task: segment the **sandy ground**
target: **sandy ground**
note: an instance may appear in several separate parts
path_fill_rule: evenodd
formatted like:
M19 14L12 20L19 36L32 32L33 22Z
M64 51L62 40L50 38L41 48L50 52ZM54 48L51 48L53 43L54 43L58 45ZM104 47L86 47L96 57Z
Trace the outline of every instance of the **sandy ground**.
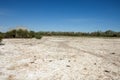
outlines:
M0 45L0 80L120 80L120 38L114 39L94 38L74 37L44 37L40 40L32 39L4 39L2 43L6 44L4 45Z

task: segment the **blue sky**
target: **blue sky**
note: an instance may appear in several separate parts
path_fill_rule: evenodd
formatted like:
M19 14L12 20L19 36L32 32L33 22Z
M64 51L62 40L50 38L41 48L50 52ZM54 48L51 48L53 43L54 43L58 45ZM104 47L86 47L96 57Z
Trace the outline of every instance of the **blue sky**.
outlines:
M32 30L37 31L71 31L90 32L99 30L103 31L111 29L112 30L116 31L120 31L120 0L0 0L0 31L5 31L11 28L13 28L17 26L24 26Z

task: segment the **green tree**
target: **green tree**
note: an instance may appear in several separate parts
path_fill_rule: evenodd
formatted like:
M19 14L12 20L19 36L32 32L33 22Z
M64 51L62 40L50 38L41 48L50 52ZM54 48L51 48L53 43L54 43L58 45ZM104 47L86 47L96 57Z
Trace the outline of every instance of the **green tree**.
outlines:
M30 39L31 38L35 37L35 32L34 31L30 31L29 34Z
M5 33L5 38L15 38L16 36L16 30L11 30Z
M108 37L113 37L118 36L115 34L117 33L111 30L107 30L106 32L105 30L105 35Z

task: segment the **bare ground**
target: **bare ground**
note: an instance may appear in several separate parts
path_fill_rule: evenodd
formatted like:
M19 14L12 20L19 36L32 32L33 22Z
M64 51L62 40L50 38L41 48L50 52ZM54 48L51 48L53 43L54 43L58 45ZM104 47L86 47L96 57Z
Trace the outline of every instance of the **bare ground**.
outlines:
M115 39L94 38L76 37L44 37L40 40L32 39L4 39L3 42L6 45L0 45L0 80L120 80L120 40L119 38Z

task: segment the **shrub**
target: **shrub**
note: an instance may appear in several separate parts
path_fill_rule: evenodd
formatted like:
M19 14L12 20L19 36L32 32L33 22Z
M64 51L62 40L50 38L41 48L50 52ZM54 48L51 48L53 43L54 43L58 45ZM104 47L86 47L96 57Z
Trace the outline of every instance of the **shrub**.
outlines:
M3 38L3 37L0 33L0 44L1 42Z
M41 39L43 37L41 35L37 34L35 36L36 39Z

